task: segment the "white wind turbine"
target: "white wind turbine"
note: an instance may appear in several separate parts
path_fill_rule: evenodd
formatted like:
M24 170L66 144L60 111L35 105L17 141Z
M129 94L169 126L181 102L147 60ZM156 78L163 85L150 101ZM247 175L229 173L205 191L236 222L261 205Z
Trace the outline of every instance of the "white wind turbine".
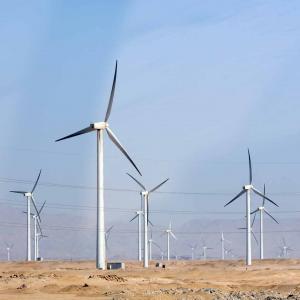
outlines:
M40 216L46 202L45 200L42 206L39 210L38 213L31 213L32 218L34 222L34 260L37 261L38 255L38 241L39 233L42 233L41 224L40 226L41 221ZM23 211L24 214L27 214L27 212Z
M254 218L255 220L256 213L259 212L260 214L260 258L261 260L264 259L264 241L263 232L264 234L263 225L263 214L266 213L272 220L278 224L280 223L265 209L265 198L263 198L263 200L262 205L252 212L251 214L254 214ZM264 186L264 195L266 195L265 184Z
M251 210L251 191L252 191L277 206L279 206L278 205L255 188L252 184L252 172L251 159L249 149L248 150L249 174L249 184L244 186L242 191L224 206L225 207L237 199L245 193L246 193L246 265L251 265L252 263L251 250L251 231L252 233L251 226L250 212Z
M31 224L30 226L31 212L30 207L31 201L33 205L37 214L38 219L39 218L39 214L36 206L35 203L33 194L35 190L39 180L41 173L41 169L39 173L39 174L31 191L30 192L20 191L9 191L13 193L21 194L27 198L27 261L31 261Z
M104 170L103 165L104 159L104 149L103 145L104 131L107 131L108 136L111 140L117 147L126 157L131 163L140 175L141 175L139 170L117 138L110 128L108 122L112 107L115 89L117 73L117 62L116 60L114 76L110 97L108 106L105 117L103 122L98 122L90 124L90 126L79 131L64 137L55 141L59 141L94 131L96 131L97 135L97 225L96 248L96 267L103 270L106 269L105 258L106 258L105 249L106 251L105 240L105 233L104 210Z
M36 244L37 242L36 246L37 245L36 249L37 253L36 252L37 258L37 260L40 259L40 255L39 244L40 240L44 238L48 238L48 236L43 234L42 232L38 232L37 235Z
M207 246L205 242L206 241L202 241L202 249L203 253L202 254L203 260L206 260L207 258L207 250L213 250L213 248Z
M11 258L10 254L10 250L13 248L14 244L10 244L6 242L5 242L7 253L7 261L10 261L10 256Z
M41 226L40 225L41 219L39 218L42 212L46 202L45 200L43 204L41 207L38 212L38 214L33 214L34 226L34 239L35 249L34 256L36 262L39 256L39 236L43 235L42 232ZM38 231L39 228L39 233Z
M153 240L152 234L152 230L150 230L150 239L148 240L149 248L149 261L153 260L152 259L152 244L156 246L160 251L162 250L160 246Z
M136 215L128 222L132 222L132 221L137 218L138 220L138 260L141 261L142 259L142 249L141 232L141 216L143 215L143 211L139 210L141 211L136 211Z
M194 260L195 258L195 254L194 256L195 252L196 248L197 250L198 245L196 244L188 244L188 246L191 250L191 260Z
M224 238L224 234L222 231L221 236L221 257L223 261L225 258L225 250L226 252L225 242L230 243L232 243Z
M169 262L170 258L170 236L176 240L177 240L177 238L172 231L171 222L169 222L169 227L165 230L163 234L166 234L167 236L167 259Z
M290 251L294 251L293 249L288 246L287 246L286 242L284 238L282 238L283 247L282 245L280 248L281 250L280 257L287 258L288 256L288 252Z
M128 172L127 175L135 181L142 189L140 193L142 198L143 198L143 205L144 225L144 267L148 269L149 264L148 255L148 237L149 209L149 195L158 189L165 183L169 180L169 178L165 180L161 183L152 189L151 190L147 190L145 186L131 175Z

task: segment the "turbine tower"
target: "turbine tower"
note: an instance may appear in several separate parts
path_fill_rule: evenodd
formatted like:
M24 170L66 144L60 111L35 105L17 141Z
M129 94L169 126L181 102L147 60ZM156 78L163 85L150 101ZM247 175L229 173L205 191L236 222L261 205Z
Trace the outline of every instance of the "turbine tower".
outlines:
M104 170L103 166L104 158L104 147L103 141L104 135L104 131L106 131L110 139L115 145L126 157L134 167L141 176L140 172L135 164L110 128L108 122L110 115L112 107L115 89L117 73L117 62L116 60L113 82L108 106L105 117L103 122L99 122L90 124L90 126L79 131L59 139L56 142L94 131L96 131L97 135L97 225L96 248L96 267L103 270L107 268L105 262L106 258L105 249L106 249L105 242L105 233L104 210Z
M167 236L167 259L169 262L170 258L170 236L174 238L176 241L177 239L177 238L172 231L171 225L171 221L169 224L169 227L165 230L163 234L166 234Z
M246 193L246 265L252 265L251 246L251 222L250 214L251 208L251 191L252 191L258 195L272 203L277 206L279 206L278 205L255 188L252 184L252 169L250 153L249 149L248 148L248 152L249 174L249 184L242 187L244 189L224 206L225 207L230 204L241 196L245 193Z
M152 189L151 190L147 190L145 186L135 178L131 175L128 172L127 175L135 181L142 189L140 193L142 198L143 198L143 205L144 225L144 268L148 268L149 264L148 255L148 237L149 209L149 195L158 189L165 183L169 180L169 178L165 180L161 183Z
M10 261L10 250L13 248L14 244L10 244L6 242L5 242L7 253L7 261Z
M263 198L262 205L252 212L251 214L254 214L254 219L257 212L261 213L260 214L260 258L261 260L264 259L264 232L263 227L264 229L263 222L264 217L263 214L265 213L275 222L278 224L280 223L265 209L265 198ZM266 195L265 184L264 186L264 195Z
M141 217L143 213L143 211L136 211L136 215L128 222L132 222L133 220L137 218L138 220L138 260L141 261L142 261L142 248L141 244L142 246L141 237Z
M37 214L37 218L40 219L38 211L35 203L33 194L35 190L41 175L41 171L40 169L38 176L32 189L30 192L20 191L11 191L9 192L20 194L27 198L27 261L31 261L31 226L30 222L31 216L30 204L32 203Z

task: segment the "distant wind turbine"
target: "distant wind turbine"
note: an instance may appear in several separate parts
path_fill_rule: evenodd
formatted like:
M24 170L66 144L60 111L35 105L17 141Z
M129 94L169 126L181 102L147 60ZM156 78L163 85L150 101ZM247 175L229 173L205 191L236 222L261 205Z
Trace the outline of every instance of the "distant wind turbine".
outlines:
M194 260L195 258L195 257L194 253L198 246L197 244L188 244L188 246L191 250L191 260Z
M127 175L135 181L142 189L140 193L143 198L143 205L144 225L144 268L148 268L149 264L148 257L148 233L149 213L149 195L158 189L169 180L169 178L165 180L161 183L152 189L151 190L147 190L145 186L139 181L131 175L128 172Z
M213 250L213 248L207 246L205 241L203 239L202 244L202 249L203 253L202 254L203 260L206 260L207 258L207 250Z
M284 238L282 238L282 240L283 246L280 247L281 251L281 252L280 256L284 258L287 258L288 256L288 252L293 251L294 251L291 247L287 246L286 242Z
M171 222L169 222L169 226L168 227L164 232L165 233L162 233L167 235L167 259L169 262L170 258L170 236L176 240L177 240L177 238L174 234L172 230Z
M230 243L230 241L229 241L224 238L224 234L222 231L221 236L221 257L223 261L225 258L225 242Z
M11 257L10 256L10 250L13 248L14 244L12 244L5 242L7 253L7 261L10 261Z
M265 198L263 198L263 200L262 205L252 212L251 214L254 214L254 217L258 211L260 214L260 258L261 260L264 259L264 240L263 236L264 232L263 227L263 214L266 213L272 220L278 224L280 223L265 209ZM264 196L266 195L265 184L264 186Z
M141 237L141 217L143 213L143 211L136 211L136 215L128 222L132 222L133 220L137 218L138 220L138 260L141 261L142 261L142 248L141 244L142 246Z
M149 250L149 261L153 260L152 259L152 244L155 245L161 252L161 248L153 239L152 234L152 230L150 230L150 239L148 240Z
M252 184L252 169L250 153L249 148L248 151L249 173L249 184L242 187L244 189L224 206L225 207L230 204L241 196L245 193L246 193L246 265L252 265L251 246L251 220L250 216L251 208L251 201L250 197L252 191L258 195L272 203L277 206L279 206L278 205L255 188Z
M35 190L41 175L41 171L40 169L38 176L32 189L30 192L20 191L9 191L13 193L21 194L27 198L27 261L31 261L31 227L30 223L31 215L30 204L32 203L34 207L37 214L37 218L39 218L40 219L37 207L36 206L33 194Z
M117 138L110 128L108 122L109 117L111 112L115 90L116 81L117 73L117 62L116 60L114 76L110 97L108 106L105 117L103 122L99 122L90 124L90 126L79 131L59 139L56 142L94 131L96 131L97 135L97 225L96 248L96 267L103 270L107 268L105 263L106 257L105 251L106 249L105 242L105 233L104 210L104 171L103 164L104 160L103 151L104 147L103 143L104 131L106 131L109 137L119 150L123 153L140 175L141 175L139 170Z

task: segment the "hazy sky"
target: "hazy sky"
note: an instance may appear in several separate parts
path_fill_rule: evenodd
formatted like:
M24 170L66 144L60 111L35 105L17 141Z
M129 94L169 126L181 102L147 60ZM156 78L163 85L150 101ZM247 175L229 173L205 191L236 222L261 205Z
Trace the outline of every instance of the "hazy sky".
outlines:
M0 197L1 207L16 205L16 210L21 210L25 199L9 193L10 189L31 188L16 180L34 180L41 167L43 171L36 197L39 203L47 199L47 214L57 215L57 220L63 220L64 216L82 215L85 224L93 224L96 212L92 209L80 211L77 206L95 207L96 201L95 187L96 171L96 136L91 134L58 143L53 140L88 126L90 122L103 120L111 87L115 60L119 60L119 70L114 104L109 124L143 173L142 182L150 188L169 176L171 180L151 200L151 209L165 212L152 215L152 220L162 226L171 220L178 225L192 218L212 218L229 217L212 214L173 214L167 211L228 212L244 210L243 199L224 210L223 205L235 195L248 180L247 159L247 146L251 149L254 172L254 183L260 190L265 182L270 195L282 207L278 210L300 210L300 135L299 111L300 107L299 71L300 31L300 1L295 1L59 1L1 1L0 8L0 99L1 106L0 139ZM128 211L140 208L138 192L125 191L139 189L126 175L126 171L138 176L129 163L106 137L105 142L105 186L120 191L106 191L107 220L111 223L128 220L133 214ZM3 214L1 220L9 220L10 216ZM20 215L20 224L25 222L24 216ZM286 218L288 214L276 215Z

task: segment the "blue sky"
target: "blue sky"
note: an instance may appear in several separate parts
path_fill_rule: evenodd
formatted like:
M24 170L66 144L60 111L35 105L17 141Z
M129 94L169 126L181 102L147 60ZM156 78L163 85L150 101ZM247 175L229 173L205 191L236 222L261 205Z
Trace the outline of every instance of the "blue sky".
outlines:
M55 139L85 127L92 121L101 121L104 117L112 81L115 58L119 61L117 87L110 125L143 173L143 181L149 188L170 176L170 180L161 191L170 192L221 193L216 195L154 194L150 206L157 210L186 210L223 211L223 205L247 182L247 146L251 149L254 166L254 182L260 190L264 182L273 198L286 209L300 210L298 195L300 161L299 124L299 64L300 3L296 1L50 1L2 1L0 5L0 93L1 105L0 178L33 180L41 167L43 172L37 198L40 203L44 200L56 204L95 205L95 190L46 186L45 182L77 186L95 186L96 170L96 137L92 134L55 144ZM123 189L137 189L124 173L137 174L107 138L105 144L105 187ZM131 192L118 192L106 191L106 207L134 209L139 207L139 195ZM10 189L30 187L22 184L1 182L0 189L2 199L22 204L24 200L8 193ZM189 219L190 215L157 214L153 217L158 224L168 223L169 218L179 224ZM109 211L106 218L111 222L130 219L130 214ZM63 211L49 207L49 214L81 214L79 210ZM244 206L244 201L240 201L227 210L240 211ZM96 215L93 211L84 212L87 224ZM292 195L277 195L290 191Z

